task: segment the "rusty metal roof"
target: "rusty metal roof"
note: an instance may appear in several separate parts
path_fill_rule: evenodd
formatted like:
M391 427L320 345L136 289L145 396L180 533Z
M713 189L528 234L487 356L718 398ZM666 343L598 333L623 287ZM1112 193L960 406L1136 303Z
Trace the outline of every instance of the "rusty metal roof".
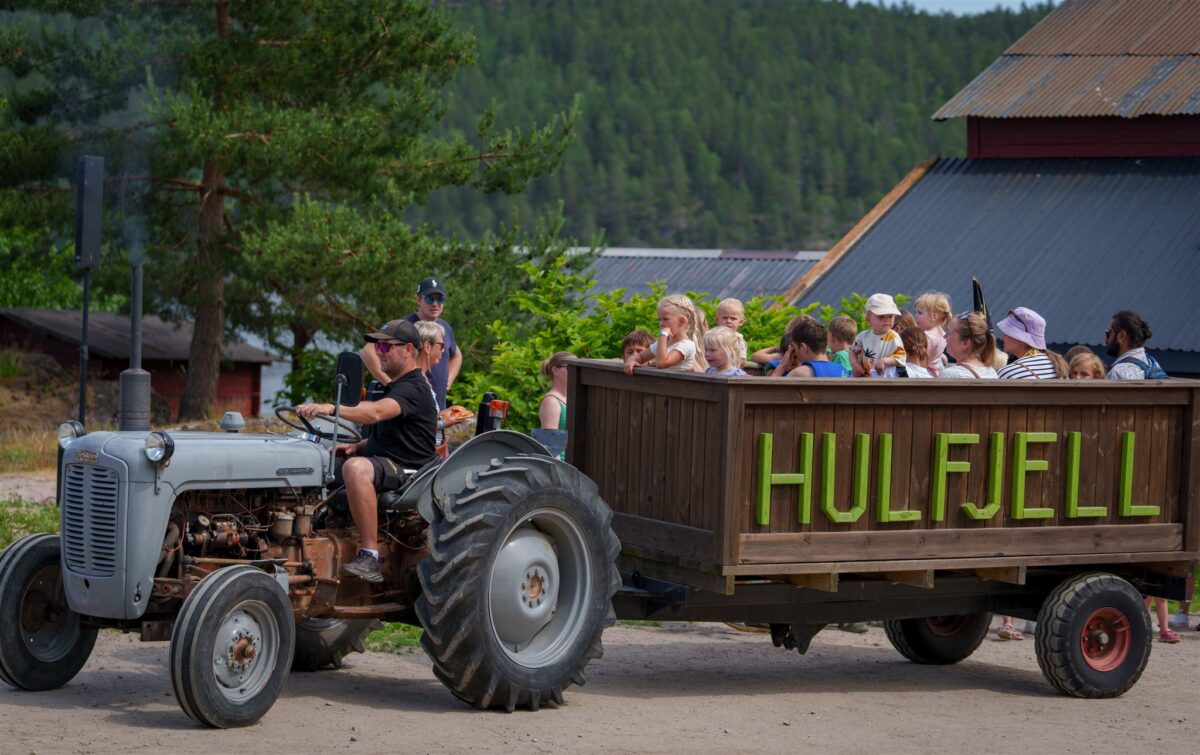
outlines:
M1200 115L1200 3L1195 0L1066 0L933 115L935 120L968 116L992 118L1105 116L1131 118L1147 115Z

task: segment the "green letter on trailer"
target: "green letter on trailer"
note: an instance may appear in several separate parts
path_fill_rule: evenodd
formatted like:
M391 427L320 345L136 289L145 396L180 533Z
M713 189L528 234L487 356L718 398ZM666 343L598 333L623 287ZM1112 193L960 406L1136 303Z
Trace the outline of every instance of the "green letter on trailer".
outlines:
M946 493L946 474L952 472L966 472L970 470L970 463L966 461L949 461L949 445L954 444L978 444L980 435L973 433L938 433L935 437L931 486L931 521L943 521L945 517Z
M1066 484L1064 492L1065 502L1064 512L1067 518L1095 517L1103 517L1107 515L1107 508L1103 506L1079 506L1079 486L1081 443L1081 434L1078 430L1067 433Z
M1135 442L1135 433L1131 431L1122 432L1121 447L1118 511L1120 516L1126 517L1141 516L1154 516L1160 514L1160 507L1156 505L1136 505L1132 504L1133 469Z
M1048 443L1057 441L1057 434L1049 432L1016 432L1014 436L1014 455L1012 471L1012 493L1011 514L1014 519L1030 519L1053 518L1054 510L1047 507L1025 507L1025 489L1026 473L1032 471L1048 471L1048 460L1028 460L1028 444L1033 443Z
M877 444L878 454L877 488L878 488L877 521L881 523L906 522L919 520L922 512L914 510L906 510L892 511L890 506L892 446L892 433L883 433L879 435Z
M975 503L967 502L962 503L961 507L968 518L975 520L983 520L992 518L1000 509L1001 505L1004 453L1004 434L1000 432L993 432L991 436L989 451L987 497L987 504L982 508L977 507Z
M852 523L857 521L866 510L868 494L869 468L869 435L862 433L856 434L854 445L854 469L853 500L851 508L847 512L838 511L835 503L836 433L822 433L822 475L821 508L830 521L836 523Z
M760 525L769 525L771 489L775 485L796 485L800 486L797 521L802 524L808 524L810 520L813 437L812 433L802 433L799 438L799 452L800 472L773 474L772 469L773 433L760 433L758 437L758 453L756 483L756 507L755 522Z

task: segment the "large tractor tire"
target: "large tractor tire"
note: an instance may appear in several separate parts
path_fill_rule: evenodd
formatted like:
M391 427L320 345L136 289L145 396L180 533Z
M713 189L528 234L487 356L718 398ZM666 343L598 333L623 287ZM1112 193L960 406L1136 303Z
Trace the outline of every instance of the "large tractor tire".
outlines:
M0 556L0 679L12 686L31 691L57 689L75 677L90 656L97 638L98 628L82 624L80 616L68 607L63 589L60 564L61 550L60 537L49 534L34 534L12 543Z
M354 652L365 652L365 639L371 632L383 627L382 622L374 619L357 620L316 618L298 622L296 629L295 651L292 666L293 671L311 672L326 668L342 668L344 656Z
M1109 698L1121 695L1133 686L1143 673L1151 652L1152 626L1141 595L1130 583L1112 574L1093 573L1075 576L1060 584L1044 602L1039 612L1036 633L1036 657L1045 677L1057 689L1067 695L1083 698Z
M174 627L170 647L170 672L175 695L184 712L196 722L215 728L233 728L254 724L273 706L287 678L294 652L295 622L286 592L274 578L256 567L232 565L206 577L186 599Z
M424 630L422 645L433 661L435 675L460 699L478 708L537 709L543 704L561 704L565 687L583 683L586 664L602 655L601 633L616 620L611 601L621 582L615 563L621 546L611 528L611 512L591 480L566 463L542 456L515 456L493 461L487 470L469 473L461 490L438 499L428 533L429 555L418 567L423 591L415 606Z
M947 665L957 663L969 657L980 645L990 629L991 613L970 614L884 621L885 634L893 646L903 656L914 663L932 665Z

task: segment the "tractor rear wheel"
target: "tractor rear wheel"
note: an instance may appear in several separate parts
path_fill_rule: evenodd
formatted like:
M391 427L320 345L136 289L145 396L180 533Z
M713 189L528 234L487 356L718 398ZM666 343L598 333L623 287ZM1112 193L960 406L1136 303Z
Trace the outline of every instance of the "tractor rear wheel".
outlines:
M959 662L970 656L980 645L987 634L991 619L991 613L971 614L884 621L885 633L892 644L904 657L915 663L933 665L947 665Z
M345 656L353 652L365 652L365 639L371 632L383 627L382 623L375 619L353 620L312 618L297 623L295 649L292 666L293 671L313 672L326 667L341 668Z
M418 567L422 593L415 606L424 630L422 645L433 661L435 674L458 698L479 708L537 709L543 704L561 704L563 690L571 684L584 684L584 667L602 654L601 633L616 620L611 599L621 584L615 561L621 547L611 528L611 512L591 480L566 463L542 456L515 456L493 461L488 469L467 474L462 490L436 499L428 534L429 555Z
M287 678L294 650L295 621L287 593L274 578L256 567L240 566L226 567L203 579L185 601L175 624L170 645L170 673L176 697L185 713L196 722L215 728L231 728L254 724L273 706Z
M0 556L0 680L20 689L39 691L59 688L75 677L90 656L97 638L98 628L82 624L80 615L71 610L67 603L62 583L60 537L49 534L34 534L12 543Z

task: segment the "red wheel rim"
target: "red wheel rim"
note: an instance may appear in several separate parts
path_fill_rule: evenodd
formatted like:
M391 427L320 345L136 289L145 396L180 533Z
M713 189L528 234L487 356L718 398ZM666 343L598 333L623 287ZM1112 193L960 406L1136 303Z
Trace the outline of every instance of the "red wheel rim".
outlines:
M1105 607L1096 610L1086 620L1081 631L1080 641L1083 658L1090 668L1097 671L1106 672L1116 669L1125 661L1132 645L1132 629L1129 621L1124 612L1112 607Z
M932 634L943 637L950 637L956 635L961 632L968 622L970 617L967 615L928 617L925 620L929 630Z

